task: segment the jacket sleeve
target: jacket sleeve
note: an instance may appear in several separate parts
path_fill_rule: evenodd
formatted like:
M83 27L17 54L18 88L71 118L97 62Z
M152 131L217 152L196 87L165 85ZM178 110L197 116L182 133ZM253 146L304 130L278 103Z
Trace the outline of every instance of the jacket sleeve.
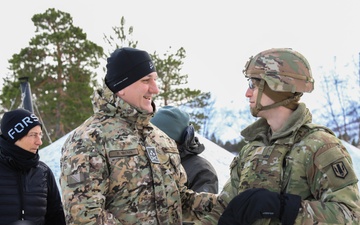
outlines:
M105 197L108 191L108 177L109 173L105 157L99 152L101 148L87 138L83 138L75 137L71 135L65 143L62 149L61 168L61 176L60 181L64 205L66 219L67 225L79 224L84 225L107 224L111 225L114 224L120 225L121 223L109 212L105 208Z
M224 185L223 189L217 197L217 202L211 212L206 215L203 220L201 224L206 225L217 225L220 217L223 212L229 203L237 194L237 187L239 183L240 182L236 167L238 159L239 156L235 156L230 166L230 177Z
M217 195L213 193L203 192L199 193L187 188L185 184L187 179L186 171L180 162L180 156L176 167L180 170L178 179L177 177L177 181L181 197L182 206L183 220L184 222L191 221L198 221L201 225L200 220L202 220L203 216L212 210L217 203Z
M308 165L307 172L308 180L314 200L303 200L301 209L296 220L295 224L343 224L360 224L360 199L359 190L357 184L358 180L354 171L351 158L345 147L338 141L332 139L323 141L324 144L318 148ZM324 138L331 138L329 135Z
M48 168L47 183L48 188L47 209L45 217L45 225L66 225L64 212L60 194L54 175L50 168Z

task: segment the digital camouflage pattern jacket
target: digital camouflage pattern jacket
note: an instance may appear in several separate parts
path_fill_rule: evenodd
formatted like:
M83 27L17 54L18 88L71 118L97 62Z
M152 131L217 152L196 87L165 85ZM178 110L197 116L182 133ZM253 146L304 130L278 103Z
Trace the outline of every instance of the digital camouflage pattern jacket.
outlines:
M115 95L104 84L104 88L95 91L93 96L94 114L75 130L68 138L62 148L61 167L61 176L60 180L67 224L99 224L103 225L138 224L146 225L150 224L173 225L182 224L183 213L187 215L202 215L205 211L210 211L217 198L214 194L196 193L186 188L185 183L187 178L184 170L180 163L180 157L175 142L157 128L148 123L153 115L133 107Z
M354 171L350 155L339 139L335 137L331 131L326 128L313 124L311 114L304 104L300 103L298 108L280 131L272 134L269 133L269 126L265 120L261 118L240 132L244 138L248 142L234 159L230 167L230 178L219 195L219 199L224 204L216 206L203 224L216 224L222 212L230 200L243 191L250 188L266 188L272 191L300 195L302 199L302 206L294 223L298 225L327 224L360 224L360 198L357 184L358 180ZM258 220L255 224L281 224L277 218L272 220Z

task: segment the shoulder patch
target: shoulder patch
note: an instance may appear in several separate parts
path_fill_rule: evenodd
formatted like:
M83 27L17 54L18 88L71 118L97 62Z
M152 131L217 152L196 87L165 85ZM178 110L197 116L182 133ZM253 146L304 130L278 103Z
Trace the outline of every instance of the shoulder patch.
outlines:
M82 172L71 175L68 175L67 178L68 185L79 184L85 181L89 176L87 173L80 173Z
M347 176L348 172L348 171L344 163L342 162L344 161L339 161L341 162L337 162L332 164L332 168L334 172L335 175L340 178L345 178Z

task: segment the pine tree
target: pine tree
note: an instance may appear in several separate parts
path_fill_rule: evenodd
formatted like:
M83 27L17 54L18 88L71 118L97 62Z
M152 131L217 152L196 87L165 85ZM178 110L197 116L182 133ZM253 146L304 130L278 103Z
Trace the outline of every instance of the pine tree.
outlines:
M33 15L32 20L36 28L35 35L29 42L29 46L22 49L9 60L10 66L13 75L4 79L4 84L0 98L4 107L8 109L15 108L21 103L19 97L13 105L12 100L19 96L19 83L18 79L22 77L29 77L30 86L32 89L33 101L49 133L52 140L58 139L79 125L88 117L92 114L92 106L90 97L93 91L93 87L97 85L95 70L100 64L98 59L103 56L103 48L88 40L87 36L82 29L73 25L72 17L68 13L50 8L43 13Z

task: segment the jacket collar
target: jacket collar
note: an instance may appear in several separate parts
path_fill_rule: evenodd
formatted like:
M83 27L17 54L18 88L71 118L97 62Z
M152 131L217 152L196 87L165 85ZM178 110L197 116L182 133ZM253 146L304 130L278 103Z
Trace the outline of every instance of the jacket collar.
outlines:
M310 112L306 107L305 103L300 103L298 107L292 114L281 129L274 133L270 133L270 127L265 119L261 118L255 122L244 129L241 134L245 139L247 141L251 141L258 140L264 143L274 142L277 141L283 143L287 143L289 144L294 143L295 134L296 134L300 127L307 123L312 123L312 116Z

